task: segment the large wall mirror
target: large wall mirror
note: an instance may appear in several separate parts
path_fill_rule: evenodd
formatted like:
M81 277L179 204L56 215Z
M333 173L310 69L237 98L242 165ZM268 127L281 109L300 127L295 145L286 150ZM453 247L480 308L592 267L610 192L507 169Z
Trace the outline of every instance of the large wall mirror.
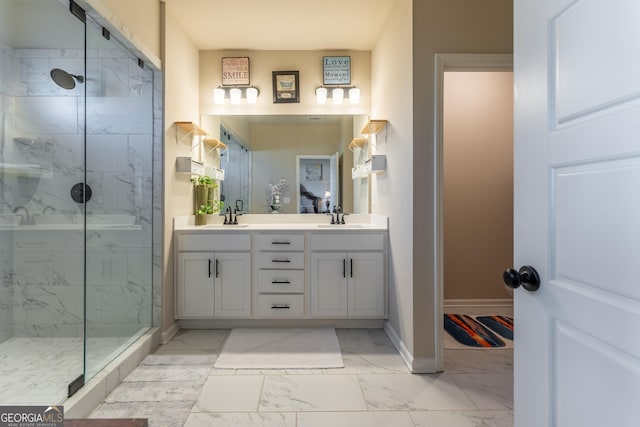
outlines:
M367 115L244 115L223 116L203 115L200 124L214 137L218 136L227 145L228 149L206 155L205 164L215 164L225 171L225 180L221 183L220 192L226 206L242 208L245 213L323 213L337 204L346 212L368 213L367 191L358 188L362 182L355 184L351 177L354 155L347 147L367 120ZM274 188L282 192L274 204ZM338 160L331 164L333 156Z

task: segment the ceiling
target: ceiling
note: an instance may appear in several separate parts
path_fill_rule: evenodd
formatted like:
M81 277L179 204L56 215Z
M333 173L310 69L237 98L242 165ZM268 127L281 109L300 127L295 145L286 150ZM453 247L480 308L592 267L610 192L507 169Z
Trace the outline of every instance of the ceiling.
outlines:
M168 11L173 14L199 50L238 49L263 50L372 50L395 0L197 0L166 0Z

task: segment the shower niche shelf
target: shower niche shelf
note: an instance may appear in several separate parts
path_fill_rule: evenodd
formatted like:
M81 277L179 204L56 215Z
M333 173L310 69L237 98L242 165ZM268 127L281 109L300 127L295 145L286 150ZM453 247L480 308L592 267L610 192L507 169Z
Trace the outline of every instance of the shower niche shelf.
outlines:
M52 175L52 169L44 167L40 165L30 164L22 164L0 163L0 173L8 175L20 177L39 178L50 178Z

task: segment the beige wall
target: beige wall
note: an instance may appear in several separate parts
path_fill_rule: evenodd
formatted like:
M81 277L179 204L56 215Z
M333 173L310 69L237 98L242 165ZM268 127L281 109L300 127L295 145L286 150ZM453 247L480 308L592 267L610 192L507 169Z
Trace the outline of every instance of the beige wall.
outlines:
M256 213L267 213L267 198L269 194L268 183L277 184L281 177L286 179L290 187L285 196L291 198L291 203L283 206L282 213L297 213L296 197L297 193L296 184L296 155L331 155L338 151L340 146L345 146L349 142L340 140L345 134L340 124L312 125L296 125L252 124L251 129L252 170L251 189L252 211ZM347 133L351 136L351 128Z
M512 53L512 20L513 6L511 0L486 0L482 2L470 2L463 0L450 0L445 2L437 0L413 0L413 65L413 130L413 161L412 211L413 233L412 264L406 267L412 269L413 307L414 313L412 324L417 326L412 338L414 358L431 359L436 353L434 333L436 329L441 327L442 319L435 316L433 311L436 295L434 245L434 177L433 170L435 146L434 129L434 65L436 53Z
M267 114L369 114L371 95L371 52L363 51L259 51L244 50L242 51L200 51L200 114L236 115ZM332 104L318 105L315 100L315 89L322 85L322 57L328 55L351 55L352 71L352 84L361 88L361 103L356 105L345 104L338 106ZM260 92L257 104L251 105L244 103L237 105L228 104L216 105L213 101L213 89L221 85L221 58L229 56L248 56L250 60L251 84L259 88ZM272 71L286 71L289 70L300 71L300 103L273 104Z
M161 0L136 0L133 2L130 0L86 0L88 4L95 8L101 15L111 21L119 30L123 34L140 49L152 59L161 57L160 28L160 8Z
M163 280L163 328L165 332L174 322L174 276L172 230L173 217L193 214L193 193L189 174L177 173L175 165L177 156L190 156L191 149L188 138L179 144L176 143L176 131L174 121L192 121L198 123L199 119L198 98L199 66L199 53L173 15L167 10L163 20L164 42L162 59L165 66L164 110L165 132L165 149L164 170L165 184L164 219L163 223L164 233L164 254L165 268Z
M444 299L464 299L503 298L509 297L501 281L502 270L512 265L513 253L513 72L444 72L444 207Z
M372 119L388 119L388 128L370 140L375 143L374 153L387 154L387 169L385 173L370 178L373 189L370 202L373 213L389 216L390 261L389 266L389 324L412 354L414 343L413 273L412 269L413 257L412 253L414 204L412 196L413 183L412 162L414 147L412 105L412 43L411 0L397 0L372 53Z

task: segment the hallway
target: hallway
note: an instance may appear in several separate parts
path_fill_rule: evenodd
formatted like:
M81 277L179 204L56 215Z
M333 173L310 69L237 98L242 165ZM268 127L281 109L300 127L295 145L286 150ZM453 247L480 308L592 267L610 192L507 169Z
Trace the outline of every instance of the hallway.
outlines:
M94 418L148 417L150 426L292 426L302 427L325 426L404 426L505 427L513 425L513 350L446 350L446 372L434 375L411 375L384 331L377 329L336 329L346 368L309 370L227 370L212 368L230 330L182 330L173 340L145 358L90 416Z

